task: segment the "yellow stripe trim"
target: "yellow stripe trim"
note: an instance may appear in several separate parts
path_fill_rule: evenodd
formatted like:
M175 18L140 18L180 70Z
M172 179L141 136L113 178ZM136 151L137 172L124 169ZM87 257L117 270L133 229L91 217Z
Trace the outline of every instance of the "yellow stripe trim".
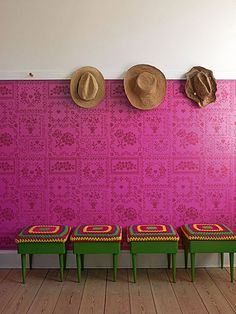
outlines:
M138 237L132 236L128 238L127 239L128 242L137 241L145 242L146 241L178 241L179 239L179 237Z
M55 242L63 243L67 241L67 238L63 239L44 239L46 240L40 239L18 239L20 240L16 239L15 242L18 243L33 243L38 242L36 243L43 242L53 242L57 243Z
M72 237L71 236L70 241L75 242L79 241L84 242L82 241L95 242L110 242L119 241L123 238L121 236L117 237L112 237L108 238L102 237L86 237L82 236L84 237Z

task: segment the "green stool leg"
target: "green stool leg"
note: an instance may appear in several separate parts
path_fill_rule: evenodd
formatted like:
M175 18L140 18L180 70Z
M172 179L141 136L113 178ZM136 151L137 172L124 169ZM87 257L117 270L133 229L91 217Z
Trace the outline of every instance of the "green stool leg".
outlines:
M21 259L22 273L22 277L23 283L25 283L26 271L26 254L21 254Z
M77 268L77 276L78 282L80 282L81 274L81 259L80 254L76 254L76 258Z
M195 278L195 253L191 253L191 272L192 282L194 282Z
M188 249L184 249L184 253L185 263L185 267L187 270L188 266Z
M172 275L173 281L175 284L176 280L176 254L174 253L172 253Z
M67 263L67 251L64 255L64 269L66 269Z
M169 252L167 255L168 265L168 269L170 269L171 265L171 255Z
M32 269L33 255L34 254L29 254L29 257L30 269Z
M231 282L233 282L234 278L234 254L232 251L230 254L229 252L230 258L230 270Z
M81 254L81 269L84 270L84 254Z
M223 269L224 265L224 253L220 253L221 257L221 269Z
M118 258L118 254L113 254L113 281L116 281L117 275Z
M133 274L133 279L135 283L136 281L136 254L132 254L132 260Z
M64 254L59 254L59 258L60 270L60 278L62 282L64 278Z

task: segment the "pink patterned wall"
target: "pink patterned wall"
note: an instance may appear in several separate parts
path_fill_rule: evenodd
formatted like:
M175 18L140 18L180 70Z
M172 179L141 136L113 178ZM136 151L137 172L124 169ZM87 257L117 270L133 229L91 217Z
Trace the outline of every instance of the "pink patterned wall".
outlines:
M151 223L156 222L171 223L177 227L184 223L197 222L223 222L236 229L236 206L235 183L236 151L236 81L218 81L217 101L204 109L200 109L183 95L183 81L169 80L165 101L156 110L146 111L139 111L129 104L123 90L123 83L120 79L107 81L106 99L94 109L87 110L78 107L72 102L69 92L69 81L54 81L0 81L0 241L1 249L15 248L14 239L16 233L25 225L39 223L59 223L75 225L79 223L116 223L125 226L134 223Z

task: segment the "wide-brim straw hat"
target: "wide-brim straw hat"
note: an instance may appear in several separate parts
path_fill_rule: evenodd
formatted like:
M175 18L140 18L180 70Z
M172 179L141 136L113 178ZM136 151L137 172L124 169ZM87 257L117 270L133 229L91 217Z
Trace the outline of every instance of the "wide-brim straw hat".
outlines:
M125 92L131 104L135 107L142 110L148 110L152 109L160 104L164 99L166 92L166 79L164 75L160 70L153 66L145 64L141 64L131 67L126 73L124 79L124 86Z
M215 102L216 98L217 84L212 71L203 67L199 66L194 66L190 71L186 73L186 78L187 78L185 86L185 91L188 97L197 103L200 107L204 107L210 103Z
M70 91L73 101L79 106L85 108L90 108L94 107L101 102L105 95L105 81L103 76L99 70L93 67L89 66L84 67L80 68L73 73L71 78L70 85Z

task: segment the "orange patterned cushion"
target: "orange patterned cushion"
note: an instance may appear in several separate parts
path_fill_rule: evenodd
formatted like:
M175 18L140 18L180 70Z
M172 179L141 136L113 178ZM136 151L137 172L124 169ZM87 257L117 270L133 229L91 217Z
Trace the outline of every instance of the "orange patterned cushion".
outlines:
M31 225L33 226L28 226L23 229L17 236L15 240L17 244L18 243L37 242L60 242L65 243L68 238L72 227L60 225Z
M73 242L83 241L96 242L104 242L121 241L122 237L122 229L120 226L116 225L78 225L72 232L70 240Z
M236 240L236 236L232 230L230 228L223 224L186 224L182 226L181 227L183 233L186 237L187 239L192 240Z
M150 225L131 225L128 229L127 236L127 240L128 242L137 241L178 241L179 239L178 233L176 231L172 226L173 225L157 224L154 224Z

